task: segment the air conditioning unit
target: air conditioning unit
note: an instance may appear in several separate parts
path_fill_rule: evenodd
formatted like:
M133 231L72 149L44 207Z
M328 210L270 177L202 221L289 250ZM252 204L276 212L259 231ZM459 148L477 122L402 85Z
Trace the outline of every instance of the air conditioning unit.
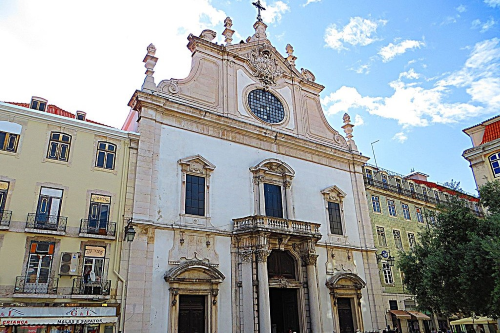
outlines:
M70 252L63 252L61 256L60 271L59 275L68 275L72 276L74 275L78 275L78 270L80 254L79 252L74 253Z

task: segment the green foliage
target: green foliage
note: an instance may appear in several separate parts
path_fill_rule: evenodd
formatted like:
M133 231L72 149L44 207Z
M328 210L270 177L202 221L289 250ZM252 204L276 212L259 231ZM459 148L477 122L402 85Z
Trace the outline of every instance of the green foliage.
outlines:
M458 198L452 197L448 205L438 213L435 225L430 226L419 234L419 241L413 251L401 255L398 264L404 275L404 282L409 291L415 295L420 308L446 314L459 313L466 315L473 314L494 317L500 316L500 217L498 204L500 200L500 183L488 183L480 192L483 205L487 204L491 214L484 218L480 218Z

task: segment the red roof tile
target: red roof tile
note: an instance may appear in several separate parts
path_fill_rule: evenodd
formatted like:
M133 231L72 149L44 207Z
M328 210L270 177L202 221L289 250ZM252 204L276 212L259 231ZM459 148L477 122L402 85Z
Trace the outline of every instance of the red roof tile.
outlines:
M486 124L485 130L481 144L483 144L500 138L500 120L487 125Z
M466 200L472 201L479 202L479 199L453 190L448 188L432 182L415 179L411 179L416 183L425 185L430 188L435 188L443 192L446 192L452 195L457 195L461 198L468 199Z
M55 105L49 104L44 112L74 119L76 118L75 114L73 114L60 108ZM29 108L30 108L30 104L29 103L9 102L4 102L6 103L22 107ZM112 127L108 125L107 125L87 119L86 118L86 122L87 122L108 127Z

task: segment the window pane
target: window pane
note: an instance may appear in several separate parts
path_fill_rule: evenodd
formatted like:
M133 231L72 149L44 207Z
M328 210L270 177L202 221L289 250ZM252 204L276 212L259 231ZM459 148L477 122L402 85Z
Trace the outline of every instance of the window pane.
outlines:
M61 148L60 155L59 159L63 161L67 161L68 157L68 149L70 147L66 144L61 144Z
M191 175L186 175L186 195L185 210L186 214L190 214L194 215L203 216L205 215L205 178Z
M341 216L340 211L340 207L339 203L329 202L328 203L328 209L330 226L330 230L332 234L337 234L341 235L343 234L342 229Z
M5 150L6 146L7 146L5 141L7 134L4 132L0 132L0 150Z
M6 150L11 152L15 152L16 151L17 141L17 135L11 134L10 133L9 137Z
M55 159L57 158L57 153L58 143L54 142L51 142L49 147L48 158Z
M106 152L98 151L97 159L96 162L96 166L101 168L104 167L105 153Z
M107 153L106 162L106 169L110 169L110 170L114 169L114 157L115 157L114 153Z
M265 183L264 186L265 206L266 216L269 216L282 218L283 216L282 202L281 191L281 187L279 186Z

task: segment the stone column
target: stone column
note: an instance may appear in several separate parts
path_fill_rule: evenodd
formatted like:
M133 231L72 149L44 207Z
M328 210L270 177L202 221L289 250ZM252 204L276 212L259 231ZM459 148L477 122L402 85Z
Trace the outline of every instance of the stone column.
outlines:
M304 264L306 264L308 283L310 316L311 324L311 333L319 333L322 331L321 326L320 312L319 303L320 302L317 281L316 268L316 264L318 255L310 253L303 255Z
M244 250L240 252L240 256L242 264L242 296L243 318L241 319L243 323L243 333L254 333L254 319L253 296L253 282L252 261L252 257L253 253L252 250Z
M286 217L288 219L293 219L295 218L294 213L292 200L291 187L291 182L290 180L286 180L285 182L284 180L284 187L286 202L285 201L287 214Z
M268 277L267 262L267 258L271 251L264 249L257 249L256 253L258 276L259 283L258 286L259 324L259 332L266 333L271 332L271 322L270 307L269 288Z

